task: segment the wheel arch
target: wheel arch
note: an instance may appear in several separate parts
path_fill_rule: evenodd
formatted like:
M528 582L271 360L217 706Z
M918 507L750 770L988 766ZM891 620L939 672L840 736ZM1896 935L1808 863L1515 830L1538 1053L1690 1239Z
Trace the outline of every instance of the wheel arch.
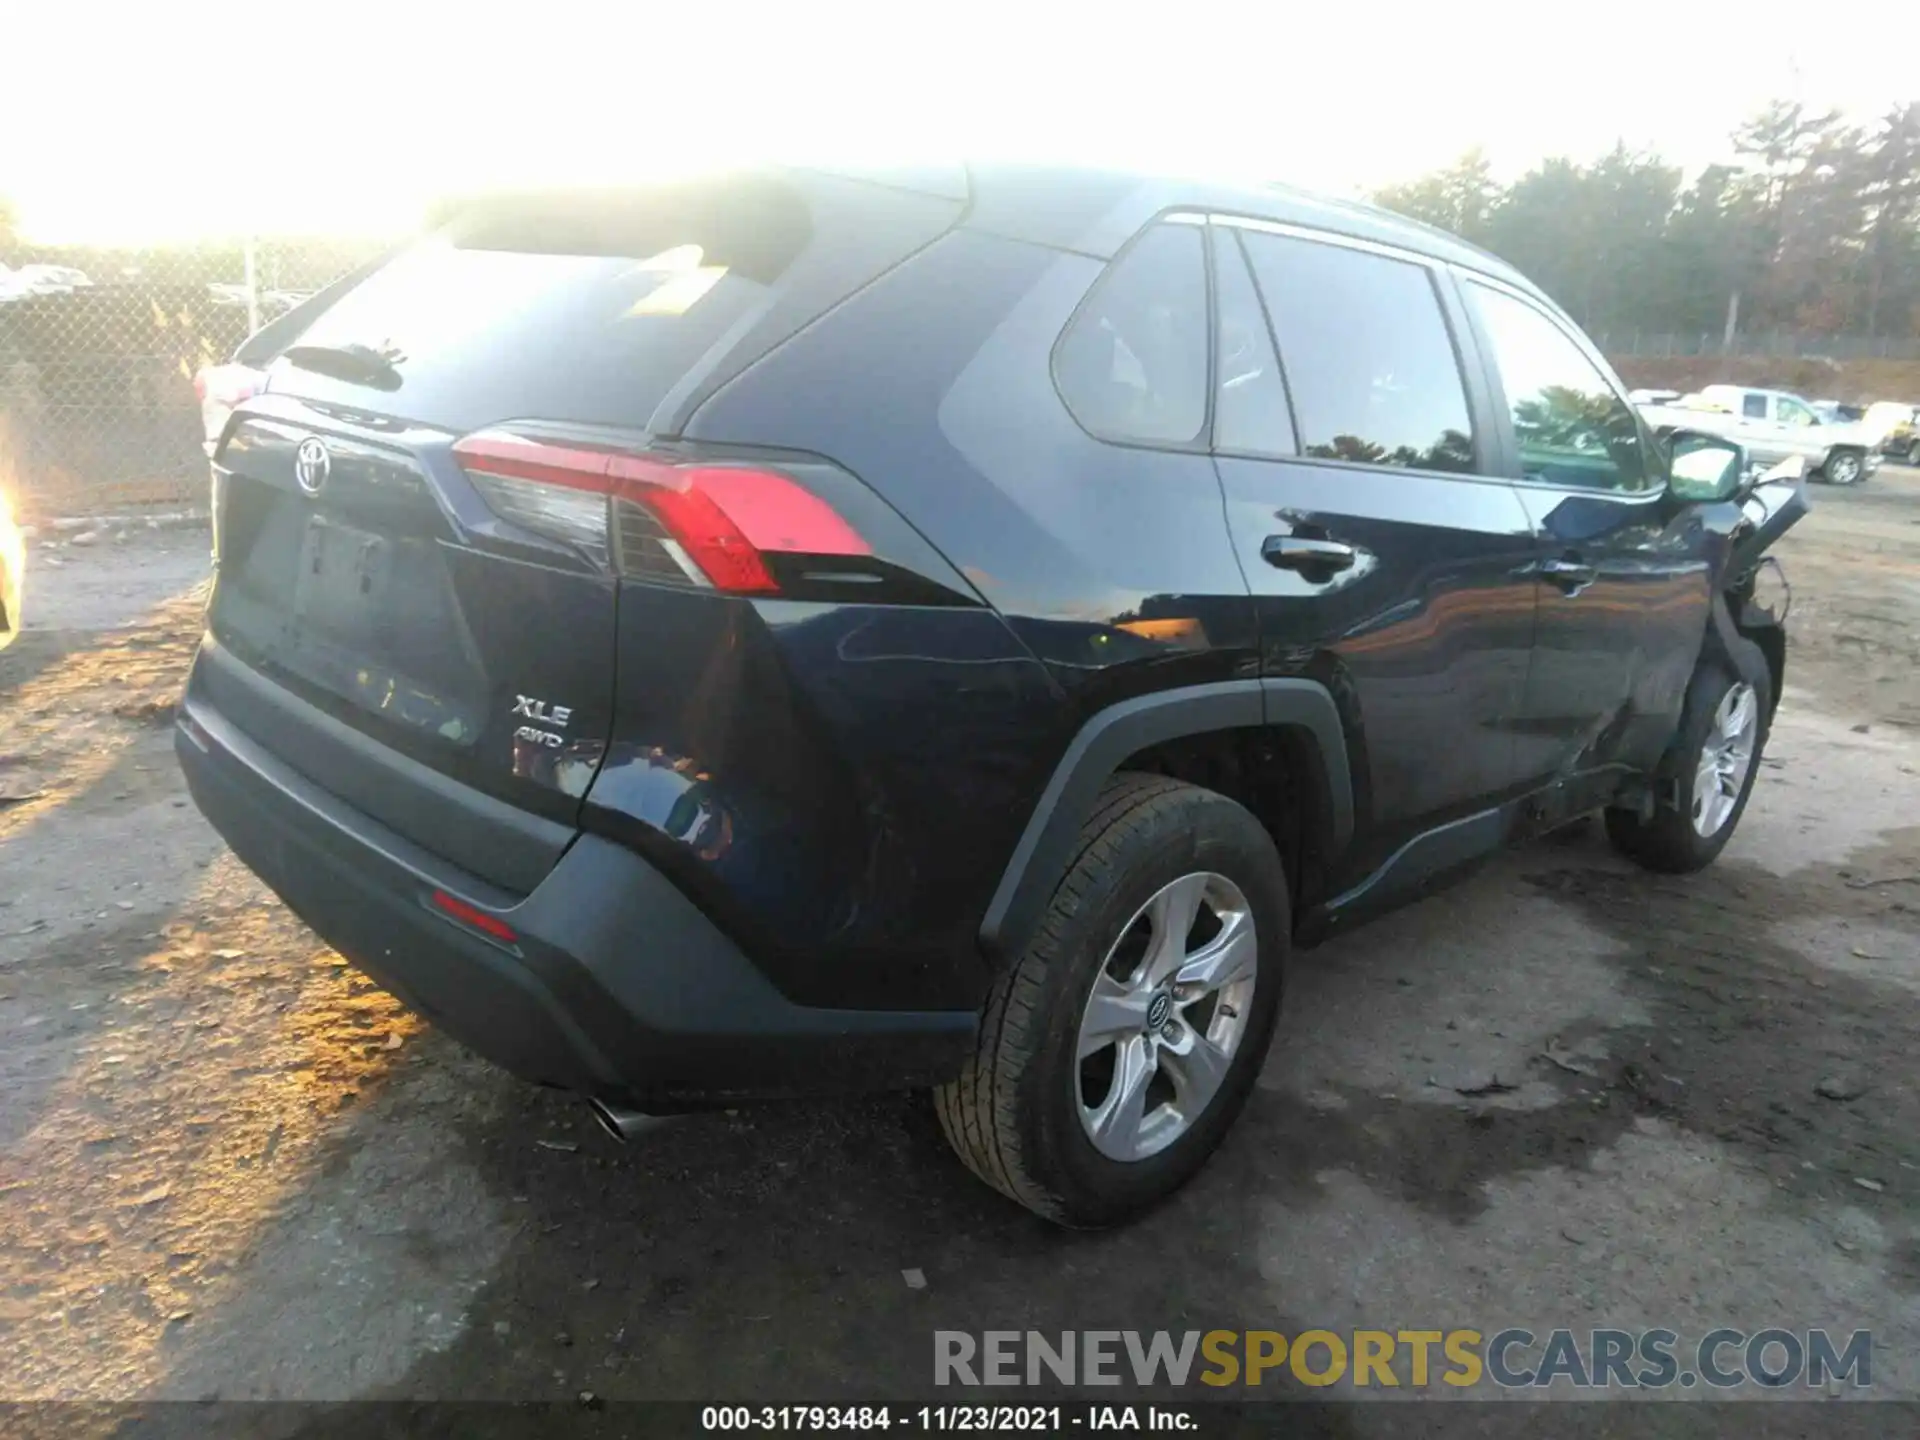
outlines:
M1765 659L1770 682L1768 720L1779 709L1786 662L1786 639L1784 627L1776 622L1769 621L1764 623L1749 623L1737 625L1736 634L1757 647Z
M1855 457L1859 462L1862 472L1860 478L1864 480L1868 456L1868 450L1864 445L1844 442L1829 446L1818 468L1823 478L1830 478L1830 467L1836 456L1847 455Z
M1021 952L1070 862L1078 836L1105 783L1134 759L1185 741L1218 738L1235 731L1277 736L1311 785L1316 841L1331 853L1346 845L1354 829L1354 799L1346 738L1335 701L1326 687L1310 679L1279 678L1222 682L1140 696L1099 710L1081 726L1052 772L994 891L980 928L979 945L996 966Z
M1713 655L1729 666L1735 674L1751 682L1762 677L1751 673L1749 645L1764 658L1769 689L1768 720L1779 706L1785 667L1785 629L1775 621L1741 623L1736 617L1725 593L1716 591L1710 624L1702 647L1702 660Z

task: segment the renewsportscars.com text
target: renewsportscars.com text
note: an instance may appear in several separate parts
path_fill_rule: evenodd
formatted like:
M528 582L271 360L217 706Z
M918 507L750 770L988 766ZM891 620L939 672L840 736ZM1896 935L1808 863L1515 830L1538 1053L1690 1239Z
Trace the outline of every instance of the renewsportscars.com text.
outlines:
M1689 1388L1871 1386L1873 1342L1870 1331L1716 1329L1691 1341L1668 1329L1557 1329L1543 1333L1512 1327L1488 1333L1477 1330L1230 1331L934 1332L934 1379L938 1386L1171 1386L1254 1387L1283 1384L1400 1388L1497 1386L1505 1389Z

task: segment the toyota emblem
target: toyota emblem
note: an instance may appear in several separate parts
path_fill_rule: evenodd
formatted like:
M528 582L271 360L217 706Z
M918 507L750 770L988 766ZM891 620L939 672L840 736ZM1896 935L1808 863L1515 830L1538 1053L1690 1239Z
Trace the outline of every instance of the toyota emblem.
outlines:
M332 457L327 445L317 437L310 436L300 441L295 454L294 471L296 480L301 490L309 496L318 496L330 474Z
M1171 997L1163 991L1153 996L1148 1006L1146 1014L1146 1030L1157 1031L1164 1029L1173 1016L1173 1003Z

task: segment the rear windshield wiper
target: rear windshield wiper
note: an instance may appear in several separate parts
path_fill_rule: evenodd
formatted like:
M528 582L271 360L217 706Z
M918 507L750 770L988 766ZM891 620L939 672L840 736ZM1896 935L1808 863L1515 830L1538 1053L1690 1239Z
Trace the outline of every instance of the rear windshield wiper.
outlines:
M403 381L397 365L405 359L404 355L393 349L379 349L357 343L345 345L295 345L282 352L281 357L292 365L320 374L386 391L397 390Z

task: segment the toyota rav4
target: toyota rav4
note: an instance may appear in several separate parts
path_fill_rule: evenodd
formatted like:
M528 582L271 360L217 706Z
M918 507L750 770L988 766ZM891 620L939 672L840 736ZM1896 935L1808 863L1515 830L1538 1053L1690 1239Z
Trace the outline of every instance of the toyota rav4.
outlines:
M1492 256L1380 210L1296 194L1109 173L980 168L860 174L772 169L627 190L484 196L446 209L434 231L307 300L202 378L216 489L217 574L176 744L196 801L234 849L320 936L445 1031L523 1078L576 1091L622 1136L662 1115L768 1097L925 1085L964 1164L1015 1200L1068 1225L1113 1223L1168 1194L1201 1167L1240 1111L1274 1034L1288 952L1415 897L1504 845L1598 810L1616 846L1648 868L1689 872L1713 860L1740 821L1782 685L1783 630L1755 589L1765 547L1804 511L1797 482L1752 483L1738 445L1706 435L1653 436L1596 350L1544 295Z

